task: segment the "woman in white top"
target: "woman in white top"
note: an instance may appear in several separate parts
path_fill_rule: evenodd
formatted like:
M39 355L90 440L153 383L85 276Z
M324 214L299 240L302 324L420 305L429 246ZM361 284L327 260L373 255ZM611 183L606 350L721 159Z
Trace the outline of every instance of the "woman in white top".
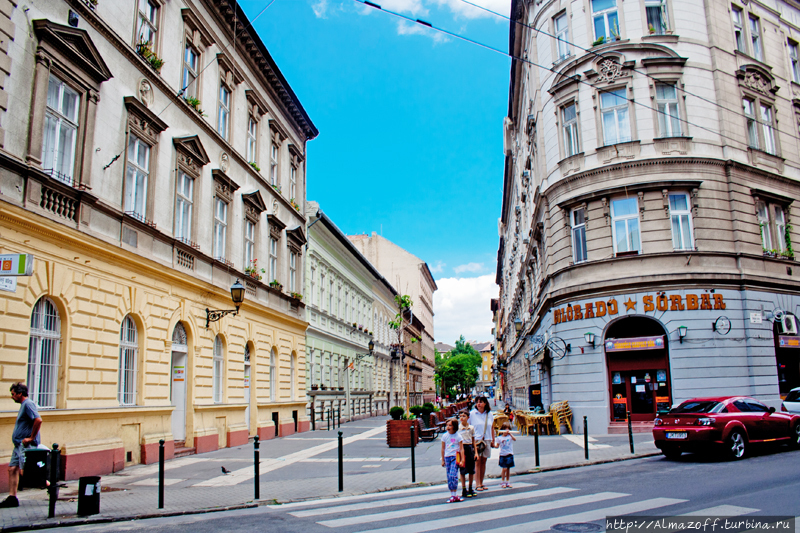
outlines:
M491 449L495 444L495 433L493 425L494 416L490 409L488 401L486 397L478 397L475 404L475 408L470 412L469 420L469 424L475 428L474 438L476 445L475 457L476 471L476 490L481 492L489 489L483 485L487 459L491 457ZM479 451L482 447L483 451Z

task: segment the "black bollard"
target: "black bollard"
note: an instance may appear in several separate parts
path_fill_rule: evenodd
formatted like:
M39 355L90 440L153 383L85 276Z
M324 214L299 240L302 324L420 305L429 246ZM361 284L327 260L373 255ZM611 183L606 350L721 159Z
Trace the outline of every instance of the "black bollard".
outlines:
M60 470L60 460L61 452L59 449L59 445L54 443L50 455L50 467L49 478L50 484L48 488L49 496L49 509L48 518L55 518L55 513L56 503L58 499L59 491L58 485Z
M257 434L254 438L254 499L256 500L260 499L260 471L259 466L260 464L259 437Z
M159 458L158 481L158 509L164 509L164 485L165 453L165 439L159 439Z
M628 431L629 437L630 451L633 455L635 453L634 448L633 434L632 430L631 415L630 411L627 411Z
M415 426L413 423L410 428L410 433L411 463L412 479L412 483L415 483L415 443L416 437Z
M311 430L314 431L315 431L315 410L313 404L310 409L311 413Z
M331 421L332 417L331 410L330 408L328 411L328 431L332 430L331 429Z
M337 408L337 413L338 427L341 428L341 407Z
M583 416L584 424L584 442L585 454L585 458L588 462L589 458L589 448L588 431L588 427L587 416Z
M343 442L342 431L338 431L338 464L339 486L339 492L343 492Z
M534 436L535 458L535 465L537 468L540 466L539 445L539 436L538 425L534 425Z

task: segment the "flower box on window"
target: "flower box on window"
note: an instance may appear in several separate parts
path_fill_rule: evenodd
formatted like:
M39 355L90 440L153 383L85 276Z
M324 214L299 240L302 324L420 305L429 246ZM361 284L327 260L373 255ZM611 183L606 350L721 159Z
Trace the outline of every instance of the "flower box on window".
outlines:
M158 73L159 73L164 63L163 59L159 58L152 49L152 44L146 41L142 41L136 46L136 50L139 55L148 62L152 69Z
M273 288L274 289L281 291L283 287L283 285L279 282L276 280L274 280L269 283L269 286Z

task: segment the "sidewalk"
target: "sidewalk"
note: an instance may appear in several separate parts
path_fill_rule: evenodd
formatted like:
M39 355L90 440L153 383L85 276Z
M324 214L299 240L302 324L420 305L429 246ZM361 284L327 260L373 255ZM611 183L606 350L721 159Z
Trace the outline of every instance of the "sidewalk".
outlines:
M411 485L410 448L388 448L385 435L385 416L343 424L341 428L344 446L344 492L338 493L338 430L323 429L262 442L260 452L260 501L254 501L254 457L252 444L168 461L165 466L165 509L158 510L158 464L133 466L115 474L102 476L101 515L76 517L78 480L71 481L61 490L56 509L56 518L48 519L48 496L45 491L27 490L20 493L20 508L0 510L0 527L4 531L147 517L160 515L194 513L334 496L378 492ZM552 469L647 456L658 452L650 434L635 434L635 456L630 453L627 435L590 435L590 462L585 461L582 435L544 436L539 439L541 469ZM441 443L437 441L420 443L415 450L417 484L443 483L445 479L440 457ZM514 474L535 471L534 438L516 434ZM499 477L500 471L495 453L487 464L487 477ZM222 466L232 473L223 475Z

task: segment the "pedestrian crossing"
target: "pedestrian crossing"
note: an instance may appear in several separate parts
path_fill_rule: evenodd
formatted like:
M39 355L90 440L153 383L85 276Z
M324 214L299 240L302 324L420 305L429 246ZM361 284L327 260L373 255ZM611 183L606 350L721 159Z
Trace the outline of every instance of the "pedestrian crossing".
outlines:
M332 533L417 533L441 531L468 531L476 533L507 533L510 528L528 533L548 532L554 525L599 522L603 525L606 517L643 513L651 515L674 516L678 515L734 517L756 513L758 509L728 505L723 505L696 510L687 499L664 497L645 498L624 492L608 491L588 491L572 487L559 486L547 487L515 480L513 489L501 490L497 481L487 484L490 490L459 503L452 504L444 503L449 494L443 485L419 487L375 494L368 494L268 506L271 512L283 512L296 519L314 521L313 530L328 530Z

